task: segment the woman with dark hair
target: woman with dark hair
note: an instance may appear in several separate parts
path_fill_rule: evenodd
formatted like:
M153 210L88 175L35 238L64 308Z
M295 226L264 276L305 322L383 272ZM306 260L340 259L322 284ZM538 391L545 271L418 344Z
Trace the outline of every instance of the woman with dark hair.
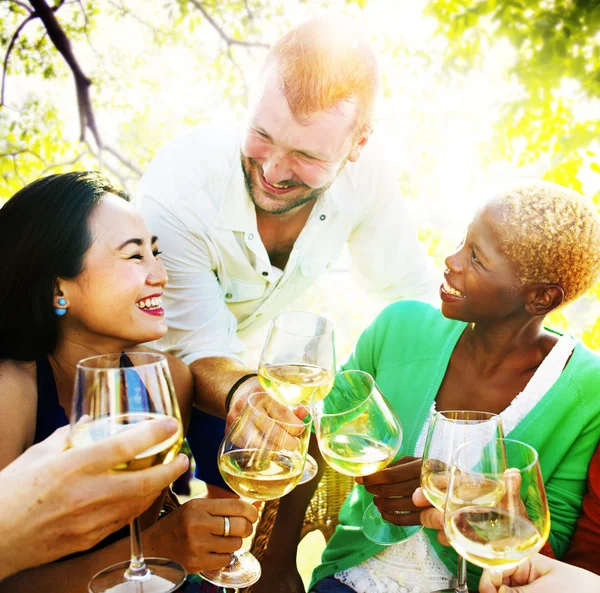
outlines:
M0 210L0 281L2 288L0 295L0 469L69 421L76 363L83 358L106 353L149 349L138 345L161 338L167 330L160 299L168 276L159 258L158 238L150 234L141 215L129 204L125 195L113 187L100 173L76 172L42 178L19 191ZM192 500L156 523L161 499L142 516L145 555L170 557L182 563L188 571L225 566L258 516L255 508L239 500ZM83 555L28 570L0 583L0 591L16 592L38 590L64 593L86 591L89 578L102 569L129 556L129 541L122 539ZM174 357L167 356L185 424L191 410L192 378L187 366ZM224 517L229 517L228 537L224 537ZM65 523L66 536L71 526Z

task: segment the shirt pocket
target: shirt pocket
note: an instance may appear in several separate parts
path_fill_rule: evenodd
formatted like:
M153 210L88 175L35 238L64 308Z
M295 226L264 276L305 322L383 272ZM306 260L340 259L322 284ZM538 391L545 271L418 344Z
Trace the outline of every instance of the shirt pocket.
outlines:
M230 278L224 286L224 295L226 303L239 303L259 300L263 298L266 290L266 282L250 282L238 279Z

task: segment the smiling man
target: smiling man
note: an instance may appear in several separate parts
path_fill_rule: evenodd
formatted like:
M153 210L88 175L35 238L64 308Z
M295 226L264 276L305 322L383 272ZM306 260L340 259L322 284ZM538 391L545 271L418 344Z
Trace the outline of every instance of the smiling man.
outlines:
M386 164L386 149L373 130L372 115L379 82L377 62L370 48L353 27L340 19L312 19L289 32L272 47L265 61L246 125L197 127L175 138L157 154L140 183L139 202L153 232L161 236L163 259L170 278L163 299L170 332L160 345L190 364L196 383L196 404L212 414L224 416L226 395L232 392L230 416L237 414L250 392L260 387L240 360L245 336L280 313L334 263L348 244L354 268L369 289L389 300L435 298L438 282L403 204L397 183L398 172ZM200 475L208 483L223 484L213 461L224 427L217 427L212 448L197 439L213 433L214 422L196 413L188 438L205 469ZM208 459L213 466L212 473L206 465Z

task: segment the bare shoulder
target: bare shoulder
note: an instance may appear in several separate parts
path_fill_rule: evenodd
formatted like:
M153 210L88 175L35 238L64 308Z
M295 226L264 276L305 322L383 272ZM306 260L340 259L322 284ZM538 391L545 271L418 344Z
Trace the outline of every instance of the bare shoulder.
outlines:
M34 443L37 409L37 396L36 367L35 363L25 363L9 360L2 360L0 364L0 468L6 465Z

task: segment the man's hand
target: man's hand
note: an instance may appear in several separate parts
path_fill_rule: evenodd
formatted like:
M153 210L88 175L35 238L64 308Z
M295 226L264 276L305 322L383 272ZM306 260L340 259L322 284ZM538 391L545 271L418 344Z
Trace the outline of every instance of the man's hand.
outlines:
M303 406L298 406L294 411L288 406L284 405L272 398L261 403L260 410L270 417L277 420L291 424L297 424L301 427L304 425L299 421L308 415L309 411L307 407ZM243 383L236 391L232 398L226 424L226 430L228 430L234 420L238 417L252 393L261 392L266 392L259 383L257 378L252 378Z
M600 577L583 569L569 565L542 555L536 554L515 568L501 574L484 571L479 586L479 593L564 593L574 591L578 593L598 593L600 589Z
M84 447L65 450L70 427L61 428L43 442L32 447L0 472L0 491L3 503L0 508L0 579L31 566L47 563L69 554L88 549L147 509L167 486L186 470L189 462L185 455L179 455L170 464L157 466L135 472L112 472L113 468L132 459L137 455L168 438L180 428L174 419L167 418L143 423L114 437Z
M207 569L215 569L227 566L231 560L231 554L242 546L242 539L251 535L252 525L258 518L258 511L254 506L238 499L202 499L197 498L189 501L144 531L144 551L148 556L168 557L181 563L188 572L192 573ZM225 522L224 517L228 517L230 524L229 536L224 536Z
M420 524L420 510L414 503L412 499L413 494L420 484L421 458L409 457L403 457L382 470L370 475L356 478L357 483L363 484L368 492L374 495L373 501L381 513L382 517L390 523L401 526L416 525Z

